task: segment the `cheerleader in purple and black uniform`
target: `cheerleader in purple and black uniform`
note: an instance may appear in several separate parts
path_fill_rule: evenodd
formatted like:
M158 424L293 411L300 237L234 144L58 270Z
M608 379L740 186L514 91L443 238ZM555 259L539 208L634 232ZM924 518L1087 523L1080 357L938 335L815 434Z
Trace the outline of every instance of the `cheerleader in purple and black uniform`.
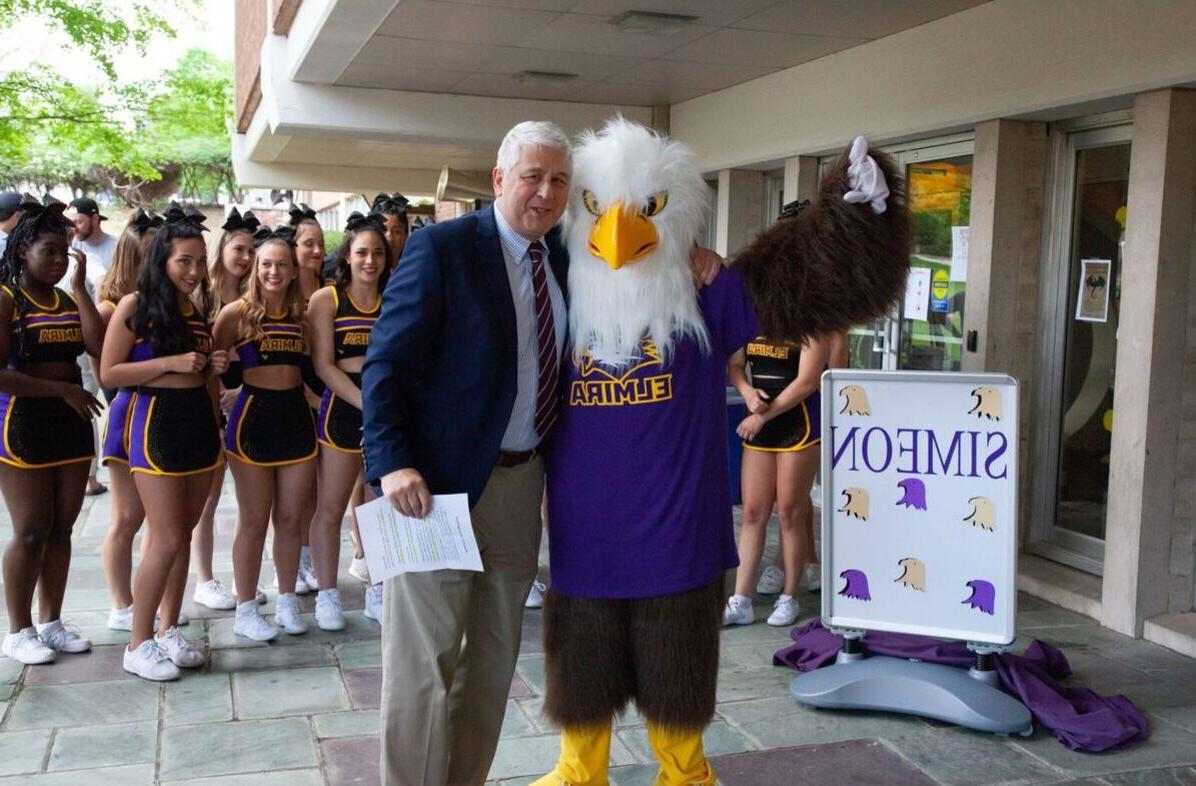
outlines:
M0 653L24 664L52 663L57 652L79 653L90 649L91 643L59 619L71 560L71 532L82 503L95 446L90 419L100 413L100 403L82 388L77 357L85 351L98 352L103 329L86 287L85 259L76 251L76 266L70 283L74 297L56 286L68 269L68 230L71 224L62 216L65 205L47 197L47 205L28 197L19 205L23 215L10 234L0 264L0 353L7 360L0 374L0 408L3 418L3 438L0 444L0 488L12 520L13 536L4 552L3 573L9 630L0 647ZM40 625L34 628L30 606L38 584Z
M101 547L101 558L112 602L107 622L109 629L128 631L132 630L133 600L131 586L133 541L145 518L145 512L128 466L127 424L134 387L114 389L105 387L103 391L108 403L108 413L101 443L101 463L107 467L112 494L110 525ZM136 289L142 258L165 219L151 211L139 209L130 219L118 241L111 266L100 282L97 290L99 315L106 329L120 300Z
M149 680L177 679L179 667L194 668L206 662L202 653L182 637L177 625L188 573L190 537L202 511L214 471L221 463L215 380L227 367L227 352L214 350L206 315L192 303L193 293L207 287L203 216L198 211L172 204L166 215L166 222L150 245L139 272L137 291L121 299L110 321L101 358L101 376L104 386L134 387L127 428L128 464L146 513L148 543L137 571L133 594L133 622L130 646L124 654L124 669ZM155 612L160 609L159 635L154 638Z
M315 369L327 386L317 418L317 435L320 446L318 470L318 502L311 526L311 543L320 588L314 616L321 630L341 630L346 626L337 586L342 518L362 468L362 420L361 373L371 332L380 310L381 292L390 273L391 260L381 216L353 213L348 219L341 248L337 254L336 284L318 291L311 297L308 320ZM380 586L367 589L367 615L378 616Z
M301 368L309 362L304 325L304 306L291 230L286 227L276 231L261 229L245 297L221 310L214 329L218 348L235 348L242 367L243 383L226 425L225 446L235 483L239 514L233 549L234 576L238 599L234 624L235 633L261 642L277 637L277 628L261 617L255 597L267 527L274 520L273 556L280 587L274 621L289 634L305 633L294 589L299 567L300 526L310 519L308 496L315 481L316 440L314 418L304 396Z

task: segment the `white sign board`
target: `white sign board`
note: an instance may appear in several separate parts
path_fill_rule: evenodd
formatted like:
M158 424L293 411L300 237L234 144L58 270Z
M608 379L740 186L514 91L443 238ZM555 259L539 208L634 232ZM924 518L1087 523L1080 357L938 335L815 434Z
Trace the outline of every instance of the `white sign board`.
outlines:
M822 465L823 621L827 626L917 634L992 644L1009 644L1015 638L1016 594L1018 402L1017 381L1007 375L936 372L893 372L835 369L822 376Z

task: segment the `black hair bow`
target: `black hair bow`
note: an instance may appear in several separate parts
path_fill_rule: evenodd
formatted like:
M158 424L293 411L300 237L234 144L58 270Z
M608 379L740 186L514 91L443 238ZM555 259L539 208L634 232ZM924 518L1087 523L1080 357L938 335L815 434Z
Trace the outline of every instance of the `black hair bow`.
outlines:
M807 199L805 200L796 200L785 204L781 209L778 219L787 219L797 216L803 210L807 208L812 203Z
M47 193L40 201L30 193L24 193L18 208L21 214L21 222L36 222L41 226L51 225L60 229L72 227L72 222L63 215L67 205Z
M293 246L296 233L295 228L288 225L281 225L273 229L262 225L253 232L253 238L255 247L259 246L269 240L276 239L280 239Z
M227 232L238 231L248 231L251 235L257 232L261 224L258 218L253 214L251 210L246 210L244 214L240 213L238 209L234 207L230 211L225 222L221 228Z
M364 229L373 229L384 232L385 230L385 222L383 217L378 213L374 212L364 215L360 212L354 211L348 217L344 228L346 232Z
M371 211L385 214L396 214L405 213L409 204L409 200L405 196L398 192L391 193L393 194L380 193L376 195L371 205Z
M193 205L181 206L176 202L172 201L163 215L165 225L188 224L201 230L208 231L205 226L206 216Z
M317 220L316 211L305 203L301 203L298 205L291 203L289 209L290 222L291 226L296 226L304 220Z
M138 208L131 220L133 228L141 235L150 228L162 226L165 222L165 218L151 209L143 208Z

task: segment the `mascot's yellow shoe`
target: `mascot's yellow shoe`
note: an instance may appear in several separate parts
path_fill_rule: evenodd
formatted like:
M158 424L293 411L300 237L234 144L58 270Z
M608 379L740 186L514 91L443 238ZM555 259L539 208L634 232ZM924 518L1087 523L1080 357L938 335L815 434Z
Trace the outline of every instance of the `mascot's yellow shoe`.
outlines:
M554 770L534 782L531 786L608 786L609 757L611 734L611 723L609 719L604 725L584 728L569 728L562 731L561 740L561 756Z
M714 772L704 754L701 731L689 729L683 730L648 724L647 729L649 740L660 766L654 786L716 786L717 782Z

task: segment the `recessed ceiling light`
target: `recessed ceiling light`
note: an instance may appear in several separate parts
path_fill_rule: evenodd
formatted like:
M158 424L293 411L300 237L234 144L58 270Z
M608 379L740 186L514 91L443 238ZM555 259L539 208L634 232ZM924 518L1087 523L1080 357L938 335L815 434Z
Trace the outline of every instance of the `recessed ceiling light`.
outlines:
M697 16L646 11L631 10L623 13L613 19L609 22L623 32L662 36L670 36L697 20Z
M526 70L514 74L513 78L521 82L530 81L561 82L569 81L577 78L578 74L566 72L561 72L530 70Z

